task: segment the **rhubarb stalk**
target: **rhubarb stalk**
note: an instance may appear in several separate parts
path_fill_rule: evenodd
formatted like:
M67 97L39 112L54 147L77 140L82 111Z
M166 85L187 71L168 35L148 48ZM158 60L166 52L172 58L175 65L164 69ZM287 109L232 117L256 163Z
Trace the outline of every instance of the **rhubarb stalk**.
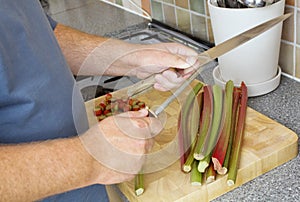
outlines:
M206 175L206 183L210 183L214 181L215 181L216 177L216 173L214 169L213 163L211 162L209 166L206 170L205 177Z
M181 167L182 167L188 156L189 150L191 145L190 136L191 136L190 132L189 115L195 99L195 94L196 96L204 84L201 83L197 83L193 89L188 95L187 97L180 113L180 118L178 125L178 135L179 141L178 139L179 146Z
M191 112L189 123L190 123L188 127L190 128L190 135L192 138L193 142L188 156L183 166L182 170L185 172L190 172L192 168L192 164L194 160L194 151L195 145L197 141L198 137L199 121L200 116L200 112L202 108L202 103L203 93L201 92L200 94L199 92L194 102L194 105Z
M236 133L233 141L231 159L230 157L229 169L228 173L227 184L230 186L234 185L236 181L237 173L240 157L242 142L244 132L246 116L247 106L248 95L247 92L247 88L244 82L242 82L241 85L241 98L239 110L238 115L238 120L236 129Z
M194 151L194 158L198 160L200 160L204 158L204 157L201 153L204 143L210 131L211 127L212 119L213 99L212 90L210 86L204 86L203 89L203 105L202 112L200 117L199 136L196 143Z
M179 114L178 125L177 123L178 127L178 143L180 159L180 164L181 168L182 168L184 164L186 159L185 158L185 154L184 156L185 152L184 145L184 140L182 128L183 127L182 124L182 114L180 110Z
M187 173L191 171L193 162L195 161L193 154L194 153L195 143L197 140L197 136L196 138L193 142L191 146L191 151L190 151L188 156L185 161L182 167L182 170Z
M142 173L138 173L135 177L135 192L138 197L140 195L143 194L144 190L144 174Z
M203 156L213 155L212 154L212 152L214 148L219 137L219 131L221 127L222 118L223 102L223 91L221 87L217 85L213 85L213 112L212 123L211 128L210 135L207 136L205 142L203 149L201 152Z
M212 156L212 161L214 165L214 168L218 173L223 175L227 173L227 169L226 167L222 167L225 158L226 152L228 146L230 135L231 126L232 114L233 93L234 86L233 81L232 82L231 80L226 83L225 90L224 108L223 115L223 121L222 128L220 132L218 141L214 149Z
M234 87L233 98L233 102L232 117L230 133L230 136L228 146L226 151L226 155L224 160L223 167L227 168L228 170L230 156L231 152L232 145L233 139L235 133L236 127L238 108L240 96L240 89L236 87Z
M192 164L192 168L190 178L191 184L195 186L200 186L202 183L202 173L199 172L197 168L198 164L198 162L196 159Z

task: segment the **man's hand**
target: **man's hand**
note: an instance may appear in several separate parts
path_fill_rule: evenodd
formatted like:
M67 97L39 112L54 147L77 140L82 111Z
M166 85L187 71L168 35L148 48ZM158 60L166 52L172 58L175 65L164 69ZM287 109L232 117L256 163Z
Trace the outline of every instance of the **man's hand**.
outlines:
M151 150L153 143L152 137L160 132L162 128L161 124L157 119L146 117L148 113L147 110L141 110L138 112L129 112L106 118L98 124L94 126L86 133L80 137L81 141L88 152L93 156L95 160L93 172L91 179L93 183L109 184L118 183L132 179L142 168L145 158L145 154Z
M118 76L122 75L135 76L142 79L147 77L153 74L157 74L155 78L157 82L154 86L156 89L164 91L169 90L178 86L193 72L195 67L199 62L197 56L197 52L190 48L181 44L175 43L164 43L144 45L140 44L134 44L119 40L106 38L99 36L91 35L60 24L58 24L55 30L55 35L68 62L73 73L77 75L105 75Z
M155 78L156 82L153 88L163 91L169 90L179 86L180 84L194 72L194 68L198 63L197 56L198 54L192 49L185 46L181 44L175 43L160 43L158 44L154 44L148 45L136 53L137 54L136 58L140 58L139 60L135 60L136 62L136 76L140 78L145 78L153 74L156 74Z
M179 86L185 79L189 77L194 70L195 66L199 63L198 54L192 49L181 44L173 43L164 43L144 45L138 44L131 44L123 41L112 39L108 39L93 50L83 62L78 74L85 74L89 71L92 75L91 67L96 67L98 62L99 70L96 72L100 75L123 75L134 76L143 79L151 75L156 74L156 83L154 87L159 90L165 91Z

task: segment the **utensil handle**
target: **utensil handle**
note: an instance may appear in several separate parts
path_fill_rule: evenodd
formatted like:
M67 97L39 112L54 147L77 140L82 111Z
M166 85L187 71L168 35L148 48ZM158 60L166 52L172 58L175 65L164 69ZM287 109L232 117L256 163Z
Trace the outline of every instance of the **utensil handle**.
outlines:
M155 75L157 74L154 74L134 84L128 89L127 93L129 97L132 97L139 94L151 89L155 83Z

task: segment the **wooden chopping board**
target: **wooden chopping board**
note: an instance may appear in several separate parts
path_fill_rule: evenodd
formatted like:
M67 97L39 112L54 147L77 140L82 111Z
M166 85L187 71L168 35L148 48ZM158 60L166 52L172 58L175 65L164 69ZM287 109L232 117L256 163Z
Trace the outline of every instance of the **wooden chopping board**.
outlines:
M166 202L173 201L210 201L235 188L247 182L296 157L298 152L298 137L294 132L282 125L248 107L241 157L236 184L230 187L226 184L227 175L222 176L218 175L216 181L208 184L204 184L200 186L192 186L190 183L190 175L181 172L179 160L165 169L151 174L145 174L144 182L145 186L145 192L140 196L136 196L134 190L134 181L127 182L117 185L129 201L155 202L162 201ZM166 110L167 117L167 121L163 131L155 139L156 143L155 147L162 147L175 138L177 133L177 122L181 104L188 93L188 89L178 100L170 104ZM168 92L160 92L155 90L151 90L144 94L139 96L138 99L144 101L148 106L159 105L172 93ZM90 125L97 123L97 121L94 117L93 110L95 103L99 103L104 97L102 97L86 102L86 108Z

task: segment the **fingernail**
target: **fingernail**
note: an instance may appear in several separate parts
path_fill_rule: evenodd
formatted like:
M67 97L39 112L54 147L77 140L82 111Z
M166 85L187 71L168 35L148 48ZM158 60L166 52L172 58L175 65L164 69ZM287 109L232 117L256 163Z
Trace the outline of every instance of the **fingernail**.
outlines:
M196 63L197 59L197 58L193 56L190 56L186 58L186 62L191 66Z

